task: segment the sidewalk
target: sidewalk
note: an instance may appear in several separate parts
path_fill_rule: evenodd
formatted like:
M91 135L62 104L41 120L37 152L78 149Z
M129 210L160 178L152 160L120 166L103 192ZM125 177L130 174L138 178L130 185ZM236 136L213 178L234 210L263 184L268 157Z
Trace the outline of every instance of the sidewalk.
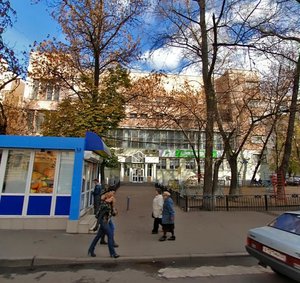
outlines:
M156 235L151 234L153 220L151 216L152 200L154 196L154 185L121 185L117 192L117 206L119 214L114 220L116 225L115 238L119 246L117 250L120 257L115 261L142 261L147 260L156 261L164 259L191 259L199 257L246 255L244 247L248 229L264 225L272 220L275 214L262 212L185 212L176 207L175 229L176 241L158 242L160 234ZM26 230L0 230L0 266L32 265L101 262L111 262L115 260L110 258L107 246L98 245L95 251L97 258L87 257L87 250L95 234L68 234L62 231Z

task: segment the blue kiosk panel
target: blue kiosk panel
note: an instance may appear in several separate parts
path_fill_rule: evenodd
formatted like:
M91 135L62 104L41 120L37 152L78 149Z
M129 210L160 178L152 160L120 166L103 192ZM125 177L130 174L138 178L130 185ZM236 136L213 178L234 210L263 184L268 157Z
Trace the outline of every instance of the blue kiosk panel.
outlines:
M24 200L24 196L7 196L3 195L1 196L0 205L0 215L22 215L23 206Z
M52 196L30 196L29 199L28 206L27 215L50 215L51 208Z
M22 215L23 207L27 206L27 211L24 215L33 216L51 216L51 204L55 202L54 215L69 216L69 220L78 220L80 217L80 201L82 182L82 173L84 161L84 151L86 150L93 151L99 155L106 157L111 155L109 150L102 140L97 134L90 132L86 132L86 138L68 137L48 137L26 136L15 136L1 135L0 142L0 149L12 150L17 149L28 149L45 151L50 150L74 151L75 155L72 180L72 188L70 196L56 196L41 194L37 195L33 195L26 193L25 196L8 196L1 193L1 187L0 190L0 215ZM51 199L55 196L55 200Z
M71 196L57 196L56 199L55 215L69 215L70 212Z

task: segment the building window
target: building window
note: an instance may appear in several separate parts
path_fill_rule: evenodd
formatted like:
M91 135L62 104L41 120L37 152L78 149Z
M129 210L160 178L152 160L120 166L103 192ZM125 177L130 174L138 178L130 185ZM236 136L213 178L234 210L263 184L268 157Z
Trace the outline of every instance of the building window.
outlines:
M188 159L190 160L186 160L186 169L195 169L195 160L193 159Z
M48 84L42 83L38 80L34 80L32 86L31 99L36 100L56 101L59 101L60 89L59 85L58 85L51 83L46 83Z
M37 100L39 96L39 92L40 84L38 80L34 80L32 86L31 99L36 100Z
M47 83L46 90L46 100L49 101L59 101L59 95L60 89L58 85L48 84Z
M129 148L152 149L158 149L156 148L173 150L178 149L191 149L191 143L196 147L200 146L200 150L205 148L205 135L203 132L195 131L187 131L188 137L187 139L181 131L161 130L122 129L121 129L109 132L109 136L115 147ZM214 140L218 143L216 143L216 149L223 148L222 143L220 138ZM200 138L200 141L197 140Z
M162 149L167 149L167 131L161 131L160 134L160 145Z
M253 100L249 100L248 105L249 107L253 108L257 108L261 107L261 102L262 104L261 100L255 99L251 99Z
M178 159L170 159L170 169L173 170L178 169L180 165L180 160Z
M130 140L131 144L130 147L133 148L137 148L139 147L139 143L138 130L131 130L131 142Z
M149 116L145 113L141 113L143 114L140 114L140 118L145 119L149 118L147 117Z
M166 169L166 159L165 158L161 158L160 157L159 162L157 165L157 169Z
M223 140L221 135L219 134L215 134L214 137L214 149L217 150L223 150Z
M129 118L137 118L137 113L130 113L129 116Z

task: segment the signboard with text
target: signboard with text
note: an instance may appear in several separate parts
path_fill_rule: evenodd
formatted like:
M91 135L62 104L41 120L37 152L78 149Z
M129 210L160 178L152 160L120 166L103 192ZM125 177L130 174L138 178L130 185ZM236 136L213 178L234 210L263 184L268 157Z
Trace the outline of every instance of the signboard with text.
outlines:
M145 163L153 163L153 164L157 163L158 165L159 161L159 157L153 157L145 156Z
M184 158L195 158L193 151L194 150L188 149L181 149L171 150L167 149L165 150L161 150L160 152L160 156L163 157L167 157ZM199 156L200 158L204 158L205 156L205 150L200 150L199 152ZM215 150L213 150L213 158L217 158L218 156L218 152Z

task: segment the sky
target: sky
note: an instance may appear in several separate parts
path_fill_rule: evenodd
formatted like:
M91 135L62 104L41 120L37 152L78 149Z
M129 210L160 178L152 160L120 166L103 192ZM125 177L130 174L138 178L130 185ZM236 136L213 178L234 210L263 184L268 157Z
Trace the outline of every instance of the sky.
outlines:
M47 37L50 33L51 37L59 35L59 30L57 25L52 19L49 14L46 10L46 6L42 3L36 4L31 4L31 0L10 0L12 8L16 11L16 18L12 28L8 29L4 35L4 39L11 46L18 50L29 51L32 44L36 41L41 41Z
M61 36L58 25L50 16L44 1L41 1L37 4L32 4L32 0L10 0L12 7L16 12L17 15L13 27L7 30L3 37L6 43L15 50L25 51L30 52L30 47L35 41L40 42L47 38L49 36L50 38L55 37L59 39ZM149 45L147 42L142 44L143 46L142 62L139 62L133 66L145 71L156 70L175 73L179 71L182 64L182 59L184 55L181 49L170 47L169 48L163 47L156 50L152 53L150 59ZM240 52L234 51L233 54L236 58L232 60L233 67L237 67L237 62L240 61L243 67L250 65L249 60L249 54L244 54L243 50ZM199 70L189 68L185 74L199 74ZM148 13L149 17L146 21L150 24L152 24L153 18L150 13ZM148 35L143 31L143 33L146 39ZM270 0L263 0L268 2ZM244 58L242 61L239 59Z
M12 7L16 12L16 17L12 28L7 29L3 36L6 43L15 50L20 52L25 51L29 54L30 48L35 41L40 42L47 38L49 36L50 38L54 37L59 38L60 34L59 27L51 17L44 2L42 1L37 4L31 4L32 0L10 0ZM177 68L180 63L180 59L178 58L179 52L178 50L168 50L164 49L158 50L153 54L151 59L149 59L150 52L145 48L142 57L143 62L133 65L137 68L149 71L150 70L164 70L171 71Z

